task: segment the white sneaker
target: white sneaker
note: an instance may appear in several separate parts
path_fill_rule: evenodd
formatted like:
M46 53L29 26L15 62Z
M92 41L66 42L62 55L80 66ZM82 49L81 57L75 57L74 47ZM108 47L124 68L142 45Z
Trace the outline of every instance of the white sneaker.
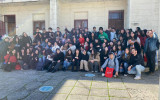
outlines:
M115 78L118 76L114 75Z
M106 74L102 73L102 77L106 76L104 75Z
M94 73L94 71L91 72Z
M95 73L98 73L98 71L95 71Z
M127 74L124 74L125 77L127 77Z
M137 76L133 79L138 80L142 79L141 78L140 76Z

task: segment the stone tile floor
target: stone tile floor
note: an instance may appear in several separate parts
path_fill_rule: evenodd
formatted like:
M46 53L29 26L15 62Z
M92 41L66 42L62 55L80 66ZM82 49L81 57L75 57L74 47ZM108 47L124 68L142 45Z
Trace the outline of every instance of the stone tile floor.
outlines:
M142 80L133 80L134 76L131 76L125 77L121 75L117 78L108 78L102 77L100 73L95 73L96 76L91 78L89 77L85 77L86 72L72 72L68 71L64 72L60 71L55 73L48 73L44 71L41 72L33 70L20 71L4 72L0 69L0 100L158 100L159 88L159 73L160 71L157 71L155 75L148 76L143 73L142 78ZM42 86L52 86L54 87L53 91L47 93L43 93L38 90Z

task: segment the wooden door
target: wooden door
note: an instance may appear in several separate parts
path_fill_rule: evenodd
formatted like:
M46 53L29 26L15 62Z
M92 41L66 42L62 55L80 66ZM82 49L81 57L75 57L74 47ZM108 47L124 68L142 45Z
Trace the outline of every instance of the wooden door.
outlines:
M119 30L124 28L124 10L117 10L115 11L109 11L109 25L107 26L112 27L116 28L114 29L119 29Z

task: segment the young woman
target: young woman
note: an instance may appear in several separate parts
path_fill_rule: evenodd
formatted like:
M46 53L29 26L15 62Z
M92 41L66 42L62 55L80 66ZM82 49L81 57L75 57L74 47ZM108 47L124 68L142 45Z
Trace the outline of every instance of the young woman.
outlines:
M34 52L34 53L31 54L29 66L30 69L35 69L37 64L39 60L39 52L37 48Z
M101 65L103 65L105 61L109 56L109 52L108 47L104 47L106 48L101 52L100 57Z
M92 50L92 52L90 56L89 57L89 63L91 67L91 71L94 72L98 72L98 69L100 68L98 68L100 60L100 55L96 50Z
M15 48L13 51L12 49L12 52L8 59L7 65L5 69L4 67L4 70L9 72L15 69L15 67L17 64L16 52Z
M85 40L82 35L81 33L79 39L80 46L84 47Z
M59 49L60 48L57 43L58 42L55 42L53 47L52 48L53 53L56 53L56 49Z
M20 46L25 47L27 43L32 44L32 40L30 36L27 35L27 33L23 32L22 37L21 41L22 39L21 44L22 45Z
M72 50L69 49L66 54L65 57L65 59L63 60L65 60L63 64L63 71L67 70L69 66L70 66L72 62L72 58L73 54L72 55Z
M63 52L61 52L59 48L57 49L56 50L56 54L54 58L55 64L54 62L55 66L52 71L52 73L57 72L55 71L59 70L59 68L62 64L64 61L64 56Z
M128 72L128 68L130 57L130 52L129 48L126 48L125 51L126 52L122 54L121 60L121 64L120 69L122 67L124 71L124 76L127 76Z
M74 68L75 65L76 67L76 71L80 70L79 69L80 62L81 58L81 54L79 50L80 49L76 49L76 51L72 58L72 72L75 71Z
M66 54L66 53L69 47L69 44L67 43L65 43L64 46L61 46L61 50L64 54L65 56Z
M89 55L88 55L86 50L83 50L83 52L80 63L80 70L83 71L83 66L84 68L84 69L87 73L89 70L88 65Z

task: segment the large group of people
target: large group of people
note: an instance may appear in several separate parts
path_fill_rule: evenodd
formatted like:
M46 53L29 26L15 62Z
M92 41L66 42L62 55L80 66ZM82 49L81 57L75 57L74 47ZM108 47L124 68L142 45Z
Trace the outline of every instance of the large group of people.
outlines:
M54 32L50 26L48 29L49 30L43 29L41 33L38 26L33 34L33 39L24 32L22 35L18 36L17 35L12 38L8 37L4 37L0 44L1 47L0 52L0 60L3 70L10 72L10 71L14 70L18 63L21 67L21 70L35 69L39 71L46 70L49 72L55 72L61 70L65 71L70 69L72 72L83 71L87 72L90 71L94 73L102 72L102 76L104 76L107 67L114 68L113 74L116 78L121 72L125 77L129 74L135 74L135 79L141 79L141 74L145 69L146 66L150 68L148 74L153 74L155 71L155 67L158 61L156 54L159 47L159 43L157 34L152 30L143 30L139 27L136 28L136 32L131 29L125 29L117 30L114 28L110 28L104 31L103 27L99 27L98 32L95 26L92 31L89 31L88 28L82 29L83 28L75 29L73 28L70 32L66 27L64 33L61 32L59 27L57 27L57 31ZM143 63L147 61L147 64Z

